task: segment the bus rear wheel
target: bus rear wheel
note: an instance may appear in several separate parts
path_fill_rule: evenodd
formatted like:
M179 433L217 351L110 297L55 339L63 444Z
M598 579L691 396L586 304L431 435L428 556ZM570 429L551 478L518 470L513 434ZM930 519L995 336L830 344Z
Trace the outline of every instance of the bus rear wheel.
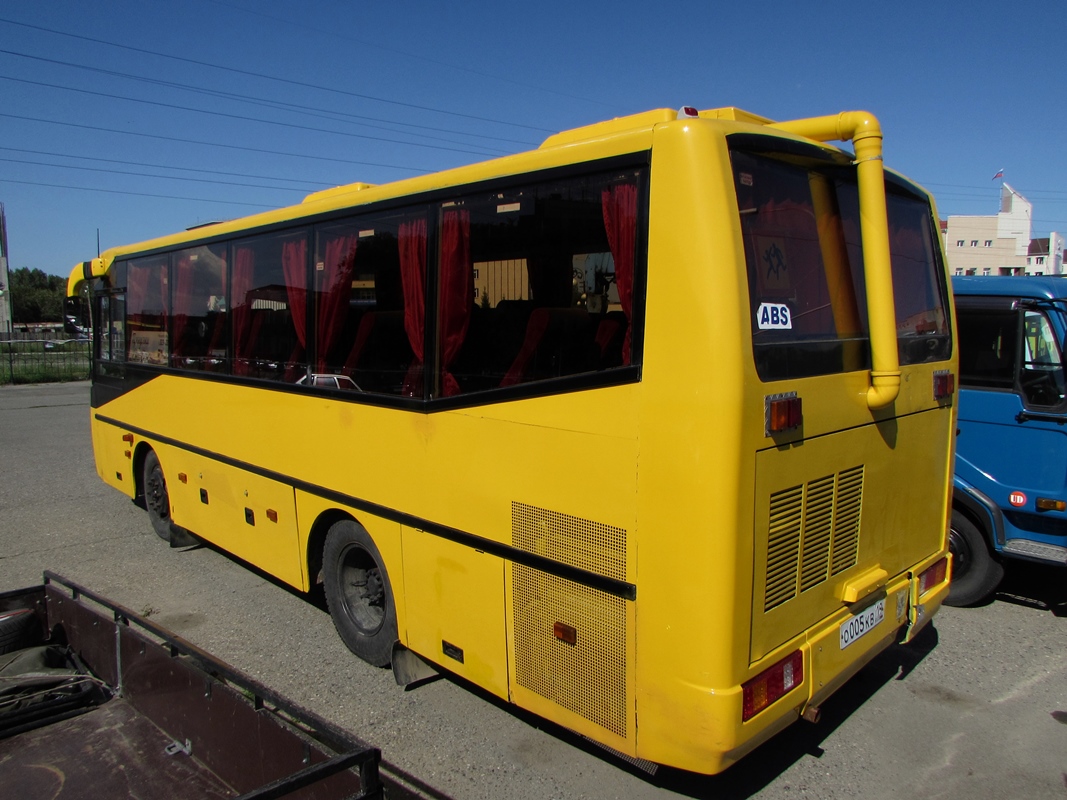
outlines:
M362 659L375 666L384 667L390 664L393 644L398 640L395 606L389 580L379 551L366 530L354 521L344 520L332 524L327 534L323 552L323 581L327 604L337 632L350 650Z
M952 575L949 594L944 603L951 606L968 606L977 604L988 598L994 591L1003 577L1004 567L994 559L981 532L965 515L953 509L949 538L950 550L953 557Z

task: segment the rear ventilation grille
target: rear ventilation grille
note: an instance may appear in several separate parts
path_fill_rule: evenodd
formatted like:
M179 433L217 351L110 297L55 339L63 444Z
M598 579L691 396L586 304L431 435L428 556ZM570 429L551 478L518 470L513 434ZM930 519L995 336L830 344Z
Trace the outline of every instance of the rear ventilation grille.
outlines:
M627 602L623 599L519 563L512 563L512 619L515 656L515 680L518 685L624 738L628 737L629 703L627 679ZM540 556L618 580L626 580L627 530L521 503L512 502L512 540L515 547ZM573 627L577 633L574 645L554 637L553 629L556 622Z
M857 564L863 479L863 465L771 494L767 546L767 567L764 610L768 611L821 584L829 578Z

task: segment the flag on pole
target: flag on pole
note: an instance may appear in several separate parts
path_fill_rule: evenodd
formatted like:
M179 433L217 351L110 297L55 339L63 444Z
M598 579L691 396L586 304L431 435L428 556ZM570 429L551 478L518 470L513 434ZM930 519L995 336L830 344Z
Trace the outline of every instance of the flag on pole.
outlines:
M994 176L993 176L992 180L995 180L1004 176L1004 170L1003 168L999 170L998 170Z

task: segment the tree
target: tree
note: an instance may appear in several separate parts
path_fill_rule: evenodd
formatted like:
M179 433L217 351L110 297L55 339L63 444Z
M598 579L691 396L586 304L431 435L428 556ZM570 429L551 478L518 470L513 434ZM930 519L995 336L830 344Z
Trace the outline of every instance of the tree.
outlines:
M9 271L13 323L18 324L49 322L62 322L63 318L66 289L66 280L59 276L49 275L40 270L22 267Z

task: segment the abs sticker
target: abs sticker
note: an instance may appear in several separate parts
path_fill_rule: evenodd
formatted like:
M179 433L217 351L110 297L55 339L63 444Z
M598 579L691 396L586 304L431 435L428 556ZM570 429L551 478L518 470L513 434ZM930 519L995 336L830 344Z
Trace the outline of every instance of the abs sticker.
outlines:
M792 325L789 307L783 304L761 303L757 311L757 325L759 330L792 330Z

